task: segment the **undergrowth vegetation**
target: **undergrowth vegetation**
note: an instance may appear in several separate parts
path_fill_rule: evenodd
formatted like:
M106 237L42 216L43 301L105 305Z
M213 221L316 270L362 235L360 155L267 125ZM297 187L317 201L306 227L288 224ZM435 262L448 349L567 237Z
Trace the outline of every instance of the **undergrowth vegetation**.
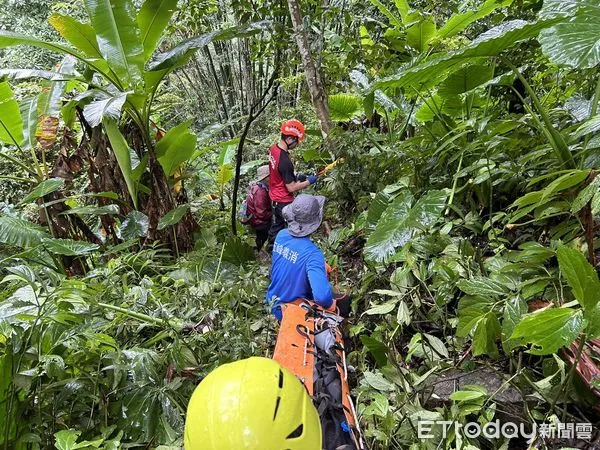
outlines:
M598 273L600 82L600 9L594 0L448 2L385 0L301 2L313 51L327 88L332 132L323 140L310 98L303 85L302 62L290 28L286 1L182 2L148 0L144 2L72 0L32 3L25 9L9 1L1 22L14 21L14 28L0 30L0 76L0 207L0 449L58 449L180 448L187 401L199 381L217 366L253 355L272 356L278 327L263 299L269 282L269 264L254 255L252 232L240 226L232 233L230 221L238 206L232 200L265 161L268 146L277 140L280 118L296 117L308 124L309 137L294 155L297 172L314 173L336 159L338 165L321 177L312 192L327 196L325 221L315 238L335 272L332 282L353 295L347 345L352 390L365 439L370 449L499 448L591 448L599 442L600 283ZM589 423L581 439L537 434L529 445L523 437L471 438L433 426L433 439L419 439L419 420L487 423L496 420L521 424ZM25 31L33 16L50 20L34 35ZM39 52L41 62L58 66L42 69L28 60Z

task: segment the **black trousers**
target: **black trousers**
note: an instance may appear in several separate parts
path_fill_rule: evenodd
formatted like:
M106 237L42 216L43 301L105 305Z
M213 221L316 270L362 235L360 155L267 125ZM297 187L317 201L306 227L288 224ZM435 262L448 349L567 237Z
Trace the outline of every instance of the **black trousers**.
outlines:
M283 217L282 213L282 209L286 206L292 202L285 203L281 202L273 202L272 215L272 220L270 228L268 234L268 240L269 242L267 250L270 252L272 252L274 241L277 233L286 227L286 223Z
M254 228L256 235L256 246L257 252L261 250L265 242L268 240L270 227L271 225L269 222L268 224L260 226L261 227Z
M348 318L351 311L351 307L352 299L348 294L344 293L337 292L332 290L333 295L335 302L336 300L336 305L338 309L339 315L345 318Z

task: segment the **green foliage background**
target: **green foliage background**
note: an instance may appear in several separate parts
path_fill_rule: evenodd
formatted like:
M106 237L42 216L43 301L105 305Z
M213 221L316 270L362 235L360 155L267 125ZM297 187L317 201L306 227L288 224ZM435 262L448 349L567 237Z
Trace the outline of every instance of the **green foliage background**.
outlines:
M338 281L354 298L348 343L348 362L354 369L351 383L362 430L370 449L525 448L522 440L469 439L453 434L419 442L416 433L418 419L485 423L505 415L500 393L482 385L461 387L439 403L430 397L437 378L454 371L493 373L519 394L516 416L527 424L555 421L597 423L598 375L581 378L573 362L595 367L600 329L598 262L600 87L600 10L593 0L496 1L306 0L300 2L314 58L324 75L334 129L328 143L321 140L284 1L182 1L140 68L145 77L161 64L176 63L155 91L123 69L119 74L93 69L100 59L69 63L46 48L8 43L10 31L45 41L64 41L46 21L53 13L87 22L84 1L21 2L5 0L0 11L2 157L0 161L0 448L12 448L180 448L187 401L198 381L219 365L245 357L271 354L278 329L264 302L270 268L252 252L253 235L246 228L232 234L229 223L237 147L251 106L260 98L276 68L278 92L250 128L242 156L242 193L278 136L279 122L293 116L307 123L309 136L294 157L298 172L314 173L336 159L344 159L309 192L327 195L326 225L315 237L337 274ZM122 173L124 190L93 192L89 159L70 177L55 176L62 155L71 159L85 143L86 127L78 112L104 126L114 157L112 173ZM137 205L153 188L147 163L155 148L158 164L177 202L161 217L147 216ZM176 235L189 212L197 224L191 253L147 239L149 227ZM69 207L59 214L85 223L91 236L72 230L60 237L47 220L54 203ZM58 124L46 146L39 131L41 113L53 109ZM133 127L142 130L143 152L136 154ZM199 35L193 53L177 44ZM571 443L535 440L538 449ZM146 2L123 2L136 12ZM114 222L114 236L106 227L108 218Z

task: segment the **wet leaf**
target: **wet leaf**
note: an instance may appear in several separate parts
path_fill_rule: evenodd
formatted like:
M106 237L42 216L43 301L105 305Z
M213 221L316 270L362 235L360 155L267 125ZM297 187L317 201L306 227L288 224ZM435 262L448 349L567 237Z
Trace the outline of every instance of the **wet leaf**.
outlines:
M580 69L596 67L600 62L600 6L596 0L567 0L557 8L555 1L544 7L545 15L551 14L550 7L555 5L554 14L574 15L572 19L563 21L540 33L539 39L543 51L555 64L566 65Z
M411 207L413 196L406 191L401 191L400 195L389 205L380 218L375 229L368 238L364 249L366 257L372 261L377 262L384 262L395 252L396 248L405 245L413 236L439 218L445 206L446 196L446 191L431 191L422 197Z
M529 352L538 355L543 355L555 353L561 348L570 345L578 336L584 325L582 312L568 308L554 308L527 315L515 328L509 339L520 339L520 342L533 344Z
M504 285L496 281L486 277L474 277L471 279L463 279L458 282L457 285L462 291L469 295L487 297L485 296L490 296L494 297L506 295L510 290Z
M39 245L44 238L50 237L45 228L26 220L10 216L0 216L0 241L1 243L17 247L27 248Z
M149 217L139 211L132 211L127 215L119 228L117 233L120 239L126 240L144 237L147 236L149 225Z

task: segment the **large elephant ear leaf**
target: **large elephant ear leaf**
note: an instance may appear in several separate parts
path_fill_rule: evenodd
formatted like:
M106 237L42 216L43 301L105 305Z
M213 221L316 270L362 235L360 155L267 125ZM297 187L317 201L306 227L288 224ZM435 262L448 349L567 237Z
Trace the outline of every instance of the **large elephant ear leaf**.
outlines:
M430 42L436 34L436 25L434 20L431 17L423 16L418 20L419 21L407 29L407 44L420 52L425 52L429 47Z
M140 38L140 32L136 20L135 9L132 0L84 0L92 25L97 36L97 40L100 52L113 71L119 78L121 84L129 86L135 85L142 80L143 57L143 49Z
M416 89L423 89L433 86L443 78L467 65L479 62L492 56L496 56L520 42L537 36L542 29L547 28L558 22L562 19L547 19L531 23L520 20L506 22L485 32L463 48L430 58L419 64L408 64L402 68L395 74L376 82L370 89L374 90L387 87L400 88L409 86Z
M23 147L26 151L36 146L36 140L35 135L38 122L38 98L34 97L21 103L20 108L22 117L24 120L23 135L24 133Z
M442 83L438 92L439 95L446 98L466 93L474 89L488 81L493 77L493 68L488 66L476 64L465 67L452 74Z
M24 138L23 133L23 122L19 106L7 81L0 84L0 142L12 145L20 146L23 142Z
M404 190L388 207L381 216L374 230L368 238L364 250L367 259L374 262L385 262L393 255L397 248L404 245L419 232L429 226L440 217L445 206L447 194L445 191L431 191L422 197L412 206L412 195Z
M28 248L41 244L42 240L50 237L44 228L27 220L9 216L0 216L0 243L15 247Z
M144 51L144 61L147 61L154 51L160 40L166 27L177 8L177 0L146 0L144 3L137 16L137 21L140 31L142 44Z
M562 8L556 8L555 12L563 14L573 13L576 4L578 7L574 16L569 19L557 24L541 33L539 39L544 53L549 57L552 62L581 69L592 68L600 64L600 5L597 0L570 0L563 3ZM547 9L545 14L551 14Z

